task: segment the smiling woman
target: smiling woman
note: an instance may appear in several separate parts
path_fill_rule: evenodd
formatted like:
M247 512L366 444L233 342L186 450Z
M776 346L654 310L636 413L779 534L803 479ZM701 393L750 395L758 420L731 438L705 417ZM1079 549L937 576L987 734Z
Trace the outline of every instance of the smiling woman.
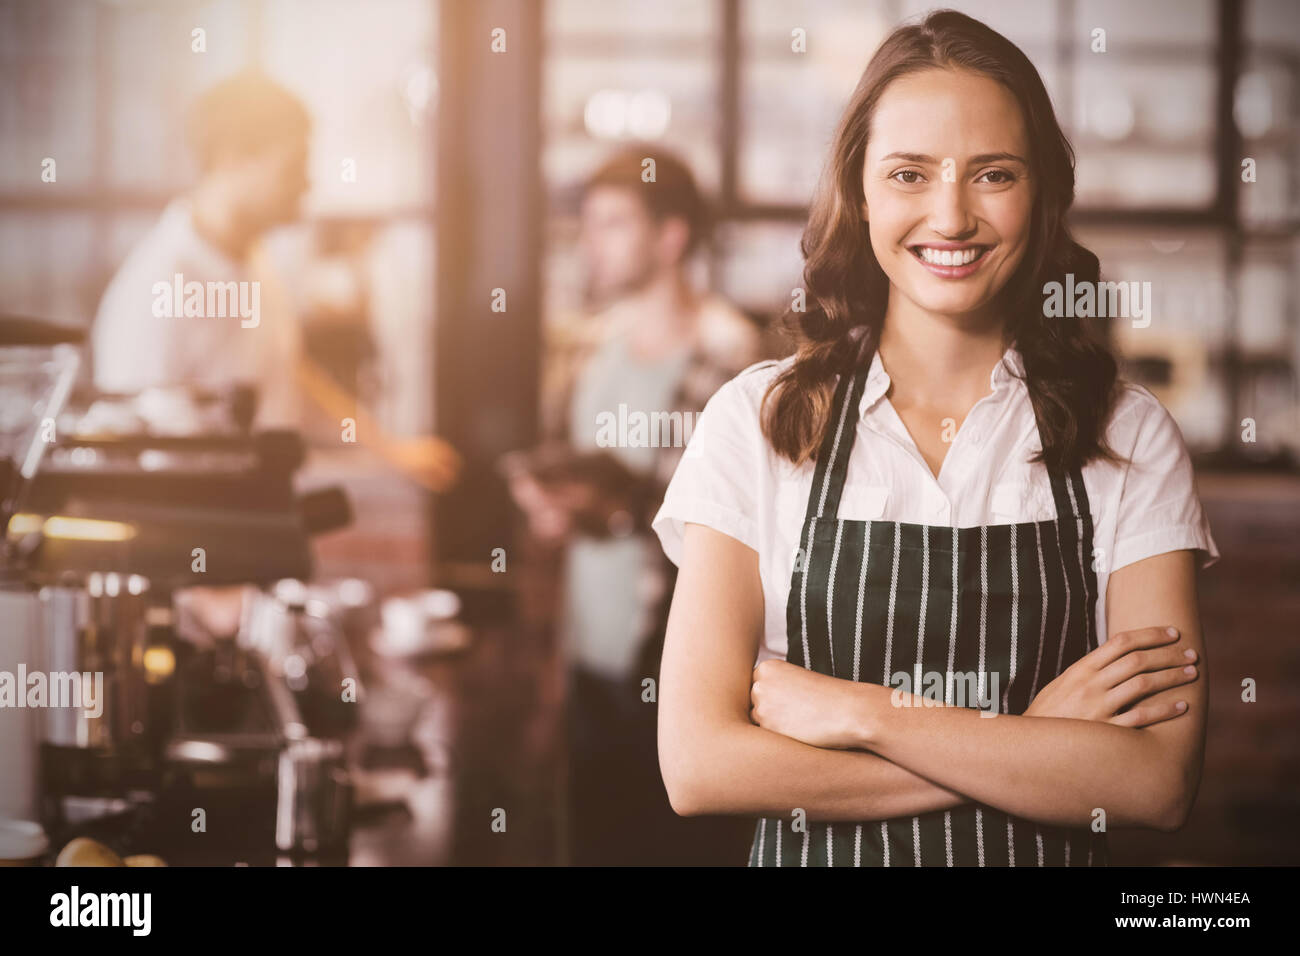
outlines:
M1079 317L1045 313L1041 289L1054 280L1097 281L1098 259L1073 241L1064 222L1074 189L1073 159L1036 69L1011 42L970 17L944 10L888 36L865 70L837 131L803 239L809 309L785 316L800 345L794 357L753 366L719 390L701 416L653 526L679 571L662 660L659 736L661 769L678 813L757 816L750 865L1101 865L1109 860L1109 827L1178 828L1195 798L1204 743L1206 698L1194 573L1219 557L1198 500L1186 448L1171 416L1147 390L1120 381L1110 349Z
M1097 282L1098 259L1072 239L1064 220L1074 196L1073 151L1057 123L1049 97L1034 66L1014 44L977 21L952 11L940 11L919 25L899 29L884 42L864 71L840 122L804 237L808 298L818 306L785 318L802 345L795 363L775 381L763 427L776 448L795 463L811 459L825 430L833 376L862 362L870 347L889 353L890 326L924 323L929 314L961 316L960 327L971 335L999 328L1002 343L1015 344L1029 371L1027 386L1043 431L1044 460L1080 461L1095 450L1107 455L1100 426L1114 399L1115 361L1082 323L1044 322L1042 288L1050 281Z

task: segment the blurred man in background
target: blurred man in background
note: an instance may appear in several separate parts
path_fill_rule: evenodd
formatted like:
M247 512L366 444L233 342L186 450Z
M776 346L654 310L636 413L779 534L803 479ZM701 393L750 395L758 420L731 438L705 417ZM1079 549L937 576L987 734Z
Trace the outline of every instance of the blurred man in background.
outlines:
M718 387L761 356L757 325L719 296L695 288L687 272L692 256L708 238L708 210L686 165L664 150L648 144L613 157L587 181L582 192L580 248L587 274L586 299L594 311L548 366L547 445L510 463L511 489L535 536L565 549L561 622L570 664L569 862L576 865L735 862L700 832L715 822L678 819L671 811L657 766L656 706L646 679L658 680L658 661L675 572L648 530L699 410Z
M199 180L188 193L171 201L154 227L137 243L105 291L92 330L95 386L106 392L135 394L151 390L226 393L241 385L256 392L256 427L301 429L308 410L336 423L355 421L356 440L430 491L443 490L459 469L459 456L444 442L432 436L401 438L389 434L361 407L353 390L312 359L304 347L302 327L285 285L262 240L272 229L298 221L302 199L307 190L311 119L305 105L293 94L260 72L248 71L222 81L203 94L191 108L187 136L199 169ZM164 418L181 415L183 401L151 405Z
M261 73L248 71L219 82L192 104L186 132L200 175L188 193L174 199L133 249L106 288L92 328L94 383L100 391L131 396L132 406L149 431L200 435L214 424L201 410L209 396L230 404L232 421L217 424L302 430L310 412L341 435L343 422L353 422L356 443L374 450L386 464L432 492L442 490L456 477L460 458L444 441L432 436L401 438L388 434L361 405L354 391L309 356L293 300L263 241L271 230L297 221L308 181L311 116L298 97ZM228 636L239 626L242 592L237 588L190 588L182 599L201 627L189 637ZM240 393L255 395L254 408L238 411Z
M192 106L187 134L201 174L189 194L172 200L155 225L134 248L105 291L92 331L95 386L108 392L137 393L146 389L183 387L223 391L237 385L255 386L258 396L257 423L264 426L295 426L299 419L298 393L293 372L300 350L296 317L280 302L266 301L262 284L267 267L258 242L269 229L295 221L309 182L307 170L311 121L304 104L281 86L258 73L244 73L215 85ZM245 315L232 308L224 285L209 314L207 288L233 282L244 293ZM161 285L181 284L181 308L160 299ZM187 309L185 287L197 282L204 295L200 309Z

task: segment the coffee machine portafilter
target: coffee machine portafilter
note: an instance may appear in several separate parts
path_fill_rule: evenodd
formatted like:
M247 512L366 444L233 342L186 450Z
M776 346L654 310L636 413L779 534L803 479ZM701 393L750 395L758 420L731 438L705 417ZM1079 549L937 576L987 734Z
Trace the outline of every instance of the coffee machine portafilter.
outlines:
M347 777L339 743L349 720L319 720L319 714L355 719L355 709L321 708L317 701L340 693L321 684L358 676L341 636L332 644L327 620L313 620L304 648L272 655L246 632L250 609L267 604L271 584L286 578L309 580L311 572L309 537L351 522L347 498L339 488L296 494L291 481L305 454L295 432L242 433L237 430L191 436L64 434L45 459L8 534L27 556L31 579L41 587L43 661L52 670L103 675L102 711L49 713L42 722L41 768L44 817L57 838L104 832L105 820L124 815L132 820L130 833L116 835L127 851L189 854L194 862L220 862L275 852L277 827L282 834L279 850L336 849L346 835ZM227 817L246 840L184 844L190 809L199 804ZM198 619L188 613L195 606L230 606L239 609L220 627L221 613ZM303 687L299 663L315 682Z

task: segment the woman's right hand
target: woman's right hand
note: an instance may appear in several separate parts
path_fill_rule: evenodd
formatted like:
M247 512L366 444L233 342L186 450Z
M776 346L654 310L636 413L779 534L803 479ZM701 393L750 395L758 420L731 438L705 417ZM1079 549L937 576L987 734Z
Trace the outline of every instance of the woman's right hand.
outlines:
M1115 634L1104 643L1074 663L1040 691L1025 712L1025 716L1056 717L1101 721L1124 727L1137 728L1174 718L1187 712L1186 702L1146 703L1146 699L1158 692L1197 680L1196 653L1182 647L1176 628L1148 627Z

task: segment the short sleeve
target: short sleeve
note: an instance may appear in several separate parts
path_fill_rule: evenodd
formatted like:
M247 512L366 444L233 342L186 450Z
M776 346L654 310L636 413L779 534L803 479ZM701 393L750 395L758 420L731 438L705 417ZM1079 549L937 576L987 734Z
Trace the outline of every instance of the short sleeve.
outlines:
M1189 549L1197 551L1197 566L1204 569L1215 563L1220 556L1197 493L1191 460L1178 424L1164 406L1152 397L1150 409L1139 426L1126 471L1118 509L1111 571L1146 558L1171 551Z
M759 473L764 457L758 411L752 404L739 378L728 381L709 399L696 421L688 443L669 482L663 502L651 524L668 559L679 566L686 522L708 526L741 542L755 551L759 551L758 504Z

